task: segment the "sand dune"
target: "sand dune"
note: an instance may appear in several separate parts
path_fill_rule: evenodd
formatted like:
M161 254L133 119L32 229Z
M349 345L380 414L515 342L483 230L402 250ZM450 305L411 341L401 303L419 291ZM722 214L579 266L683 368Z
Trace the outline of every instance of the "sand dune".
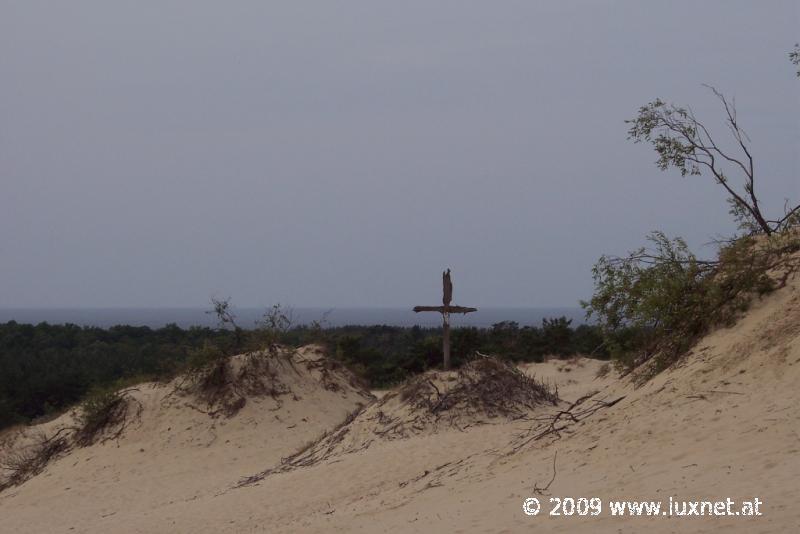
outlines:
M597 361L585 359L559 360L521 366L524 373L558 386L561 402L532 404L511 416L490 416L480 410L469 412L471 424L459 416L450 424L420 420L397 390L374 402L343 375L327 390L319 370L309 369L300 361L324 357L311 347L298 352L298 371L280 370L298 396L282 395L280 405L269 396L250 399L234 416L213 418L190 406L186 397L166 400L167 386L144 385L134 395L144 405L140 423L117 441L71 451L28 482L0 493L0 515L8 532L512 532L535 529L548 532L800 532L800 512L796 501L800 468L800 409L796 387L800 378L800 288L794 282L757 303L735 326L713 332L699 343L685 361L638 388ZM550 496L627 500L748 500L757 497L763 502L761 517L612 517L605 508L598 517L548 517ZM553 416L583 398L578 408L594 408L576 421L565 419L560 431L538 436ZM313 461L289 470L279 470L283 459L301 450L314 452L315 444L324 444ZM522 500L533 495L545 503L539 517L522 514ZM451 377L435 375L436 389L446 390ZM388 437L387 428L405 421L404 432ZM533 493L552 478L556 451L556 476L545 493ZM347 434L332 444L330 438L345 428ZM244 476L265 475L239 486ZM67 421L49 422L48 432Z
M69 526L78 531L92 530L93 526L80 518L112 518L119 514L147 515L171 503L191 501L223 491L238 477L251 474L267 463L279 463L280 459L339 423L349 413L373 400L369 393L351 384L352 377L343 370L331 370L320 364L324 359L317 347L307 347L290 356L270 358L282 388L281 395L251 395L234 417L208 415L216 408L193 395L176 390L177 383L138 385L131 393L133 402L141 405L141 413L119 439L83 448L77 447L47 467L45 472L22 485L0 493L0 505L8 532L54 532L61 529L63 517L77 517ZM42 432L47 436L74 424L72 413L26 433L30 435ZM241 366L243 357L236 357L233 363Z

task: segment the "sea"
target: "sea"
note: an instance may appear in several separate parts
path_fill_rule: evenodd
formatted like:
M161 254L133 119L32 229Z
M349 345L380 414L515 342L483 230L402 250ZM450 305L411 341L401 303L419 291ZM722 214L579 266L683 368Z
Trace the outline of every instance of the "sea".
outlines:
M207 309L195 308L0 308L0 323L12 321L25 324L36 324L44 322L52 324L72 324L105 328L117 325L145 326L157 328L173 323L183 328L194 326L217 326L217 317ZM290 309L293 325L303 325L318 321L325 327L333 327L349 325L364 325L415 326L432 327L441 325L441 315L429 312L415 313L409 308L323 308L302 307ZM451 315L451 323L453 327L465 326L488 327L503 321L517 322L520 326L540 326L544 318L568 317L574 326L585 322L584 311L578 307L528 308L513 308L489 307L464 315ZM266 312L264 308L234 308L233 312L239 325L244 328L253 328Z

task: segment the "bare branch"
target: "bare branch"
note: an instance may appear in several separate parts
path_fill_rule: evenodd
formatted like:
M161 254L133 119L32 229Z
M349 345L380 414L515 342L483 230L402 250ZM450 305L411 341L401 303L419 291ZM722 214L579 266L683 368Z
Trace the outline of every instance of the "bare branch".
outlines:
M673 167L679 169L682 175L698 175L708 171L718 184L724 188L732 205L731 212L740 224L740 228L770 234L780 227L767 220L762 213L755 187L755 175L754 162L749 145L750 138L738 122L735 100L728 100L723 93L712 86L705 85L721 103L726 117L726 124L743 156L736 156L721 148L706 125L697 118L691 108L683 108L656 100L640 108L638 117L627 122L632 125L629 131L629 138L637 142L646 141L651 143L659 156L656 164L663 170ZM744 193L730 183L723 167L729 165L742 172ZM790 220L794 215L789 215L786 220Z
M555 479L557 474L556 467L557 454L558 450L556 450L554 454L553 461L553 475L549 482L544 487L540 488L535 483L534 487L533 492L539 494L544 494L549 488Z

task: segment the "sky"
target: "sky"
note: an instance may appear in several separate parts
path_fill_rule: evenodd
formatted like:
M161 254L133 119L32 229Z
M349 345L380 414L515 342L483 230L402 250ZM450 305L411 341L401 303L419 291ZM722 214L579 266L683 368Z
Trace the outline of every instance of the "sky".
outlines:
M443 268L453 269L454 303L471 306L569 307L592 295L591 265L603 254L622 254L639 246L651 229L683 236L700 256L713 253L710 240L734 231L721 190L707 177L682 178L675 172L659 172L652 148L627 140L625 120L655 97L688 106L725 139L720 105L702 84L712 84L736 100L739 118L751 138L760 193L766 212L780 213L786 197L800 201L800 81L786 55L800 39L800 1L580 1L276 1L140 0L136 2L0 0L0 307L206 307L210 297L229 298L238 306L411 306L439 301Z

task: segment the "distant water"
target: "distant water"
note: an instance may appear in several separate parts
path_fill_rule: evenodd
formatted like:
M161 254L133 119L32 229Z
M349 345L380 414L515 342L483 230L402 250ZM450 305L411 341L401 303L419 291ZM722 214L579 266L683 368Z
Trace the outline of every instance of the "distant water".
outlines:
M11 321L34 324L45 322L56 324L70 323L85 326L107 327L117 325L149 326L156 329L172 322L183 328L194 326L216 326L216 317L199 308L86 308L82 309L0 309L0 323ZM434 313L415 313L409 308L294 308L293 313L294 324L306 324L324 319L326 326L360 325L423 326L437 326L441 324L441 315ZM453 315L450 322L454 326L468 326L487 327L502 321L514 321L523 326L540 326L543 318L566 316L576 325L584 322L584 312L579 307L566 308L481 308L476 312L465 315ZM239 324L245 328L253 327L265 310L261 308L240 308L234 310Z

